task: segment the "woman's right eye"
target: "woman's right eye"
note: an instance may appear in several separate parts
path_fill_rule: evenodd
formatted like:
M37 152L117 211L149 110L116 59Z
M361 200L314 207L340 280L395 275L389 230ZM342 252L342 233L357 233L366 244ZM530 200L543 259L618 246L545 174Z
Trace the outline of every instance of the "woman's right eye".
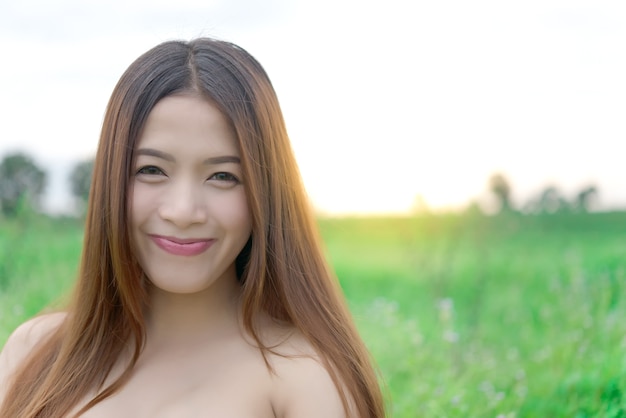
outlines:
M159 168L155 166L149 165L148 166L144 166L138 169L136 173L136 174L147 175L164 175L164 172Z

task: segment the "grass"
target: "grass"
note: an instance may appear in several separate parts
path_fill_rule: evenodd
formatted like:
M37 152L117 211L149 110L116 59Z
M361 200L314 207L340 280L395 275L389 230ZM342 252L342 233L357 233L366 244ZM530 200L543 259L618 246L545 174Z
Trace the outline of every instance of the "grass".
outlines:
M325 220L321 223L329 252L363 334L380 366L390 392L393 415L399 417L626 417L626 398L621 395L626 388L626 313L622 294L626 272L626 214L616 214L486 217L463 215L425 216L413 219L355 219Z
M410 218L320 219L320 225L328 253L363 336L377 362L387 388L391 413L395 417L544 417L609 418L626 417L626 314L624 296L626 269L626 213L568 214L533 216L426 215ZM75 276L82 237L81 228L74 222L34 218L24 221L0 224L0 345L14 327L66 292Z
M77 267L80 256L82 240L82 230L75 220L61 219L51 220L46 218L29 216L28 218L10 222L0 220L0 346L4 343L11 331L26 319L40 312L46 307L61 303L63 296L67 295L77 275Z

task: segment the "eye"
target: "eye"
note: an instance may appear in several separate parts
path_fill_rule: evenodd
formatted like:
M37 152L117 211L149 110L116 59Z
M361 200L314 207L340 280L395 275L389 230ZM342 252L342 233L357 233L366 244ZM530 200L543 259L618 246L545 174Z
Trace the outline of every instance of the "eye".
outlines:
M144 166L138 169L136 173L138 175L163 175L165 174L161 169L157 167L152 165L147 165L149 166Z
M234 183L234 184L239 183L239 179L232 174L227 172L219 172L214 174L208 179L211 180L216 180L221 182L225 182Z

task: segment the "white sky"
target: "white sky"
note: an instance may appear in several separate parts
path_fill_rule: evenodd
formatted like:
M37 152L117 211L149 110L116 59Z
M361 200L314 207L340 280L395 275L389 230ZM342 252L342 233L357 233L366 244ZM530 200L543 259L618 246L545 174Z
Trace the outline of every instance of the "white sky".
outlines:
M489 175L497 170L508 176L520 203L550 183L571 194L591 182L599 185L604 206L626 206L626 193L621 174L622 146L626 137L626 1L527 0L523 1L411 0L274 0L261 2L253 0L93 0L4 0L0 2L0 48L2 52L0 108L0 154L19 149L29 153L50 172L48 207L59 210L68 196L67 175L75 161L94 154L105 106L117 78L138 55L163 40L208 35L233 41L251 52L266 68L276 88L308 191L319 211L334 213L409 211L419 193L434 208L461 207L471 199L484 196Z

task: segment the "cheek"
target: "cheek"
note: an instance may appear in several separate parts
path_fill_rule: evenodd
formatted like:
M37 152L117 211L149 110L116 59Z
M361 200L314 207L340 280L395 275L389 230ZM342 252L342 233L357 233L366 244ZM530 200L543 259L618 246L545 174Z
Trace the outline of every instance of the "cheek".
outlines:
M135 227L139 223L141 223L142 219L149 213L154 205L156 198L151 190L140 183L138 183L130 190L129 206L128 211L131 223L131 227Z
M228 202L224 202L220 206L221 217L223 225L232 231L236 231L247 239L251 232L252 226L252 219L244 192L229 197Z
M129 194L128 205L128 215L131 247L135 258L143 270L145 270L145 258L149 252L143 231L143 229L148 222L154 205L154 198L148 189L139 184L132 188Z

